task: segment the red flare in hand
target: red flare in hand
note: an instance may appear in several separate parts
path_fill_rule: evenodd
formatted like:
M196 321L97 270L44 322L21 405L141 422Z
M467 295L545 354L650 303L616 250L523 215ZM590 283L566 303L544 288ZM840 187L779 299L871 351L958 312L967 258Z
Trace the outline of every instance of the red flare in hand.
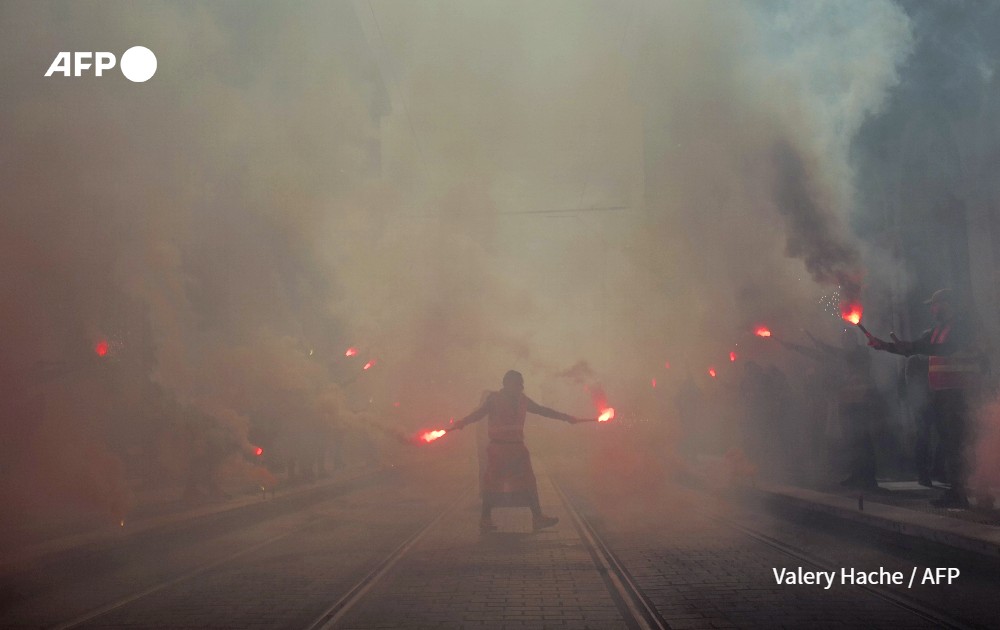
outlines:
M365 364L362 369L367 370L374 366L376 362L373 358Z
M598 417L598 422L606 422L612 420L615 416L615 411L613 407L608 407L603 409L601 414Z
M109 350L109 345L108 341L102 339L94 345L94 352L100 357L106 356Z
M755 329L754 334L760 337L771 337L772 333L767 327L763 326L759 326Z
M448 431L441 429L443 430L434 430L425 432L420 435L420 439L427 443L434 441L445 435Z
M354 356L358 354L358 349L355 347L350 347L345 351L345 356L348 357Z
M843 303L841 306L841 315L844 320L852 324L856 325L860 323L862 317L863 311L862 305L859 303Z

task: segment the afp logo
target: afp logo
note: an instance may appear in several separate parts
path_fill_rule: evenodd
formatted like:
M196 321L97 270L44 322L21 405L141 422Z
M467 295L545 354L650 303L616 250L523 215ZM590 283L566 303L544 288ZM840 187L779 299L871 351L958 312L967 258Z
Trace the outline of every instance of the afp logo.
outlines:
M93 73L97 77L103 76L103 71L113 69L116 64L116 56L110 52L59 52L51 64L44 76L49 77L56 75L80 77ZM120 62L120 70L127 79L133 82L144 82L148 80L155 74L157 67L157 58L151 50L142 46L133 46L122 54Z

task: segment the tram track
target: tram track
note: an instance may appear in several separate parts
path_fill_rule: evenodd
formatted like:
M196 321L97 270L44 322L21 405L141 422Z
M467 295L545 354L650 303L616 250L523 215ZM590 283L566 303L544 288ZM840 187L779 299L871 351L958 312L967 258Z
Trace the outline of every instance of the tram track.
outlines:
M597 569L601 574L613 598L618 605L626 621L631 627L643 630L666 629L670 627L660 615L650 600L636 583L628 571L586 518L572 503L555 479L550 480L573 522L574 526L591 555Z
M67 620L48 626L59 630L103 625L116 611L121 611L132 605L142 605L142 601L155 594L175 588L189 587L201 577L209 576L215 571L238 568L240 561L264 552L282 542L321 527L331 525L344 516L344 510L339 504L340 500L356 491L370 489L368 485L359 486L355 484L343 493L327 499L312 507L307 514L287 525L279 525L280 531L263 539L241 547L225 555L197 565L177 574L93 608ZM306 627L311 628L330 627L359 601L433 526L453 510L468 493L467 488L431 518L422 520L388 556L375 558L356 570L364 573L364 577L324 610L322 615ZM318 602L315 608L322 609L322 602Z
M380 541L381 552L366 552L365 560L343 571L343 579L323 597L311 599L308 611L292 624L309 630L332 629L353 618L358 609L371 608L381 597L375 592L400 572L394 571L427 536L468 501L470 490L466 487L443 496L436 510L411 521ZM671 628L671 615L662 613L646 590L650 586L648 573L630 571L629 563L639 558L629 546L616 550L613 536L609 538L592 519L585 497L574 495L572 485L563 486L554 476L549 476L549 482L563 505L575 531L612 599L625 626L636 629ZM188 589L199 588L198 578L225 568L244 570L241 561L296 535L335 520L344 513L335 505L325 508L321 503L295 522L265 538L107 603L54 626L61 629L100 625L114 620L112 613L132 605L151 606L140 602L153 594L186 584ZM701 517L786 557L792 558L802 566L824 571L837 570L832 562L729 516L700 506L694 509ZM959 628L973 627L945 613L900 594L878 586L859 585L857 590L936 627ZM663 595L660 591L658 602L663 605Z
M787 544L753 528L748 527L722 515L703 512L707 517L747 536L759 543L778 551L818 570L825 571L839 571L838 567L806 551ZM968 630L973 627L940 611L923 605L912 599L874 585L861 584L855 587L898 607L933 623L942 628L950 628Z
M552 477L552 483L594 560L595 565L605 578L606 584L630 626L643 629L656 628L670 628L669 622L663 618L652 601L611 546L577 506L556 480ZM808 551L778 540L761 531L718 513L702 508L695 508L700 515L722 526L795 560L802 565L817 570L830 572L839 569L830 562L817 557ZM942 628L967 629L977 627L968 624L944 612L922 604L915 600L875 585L857 585L858 589L895 607Z
M308 626L305 630L328 630L336 627L337 623L347 615L365 596L373 588L389 573L422 538L442 520L453 513L469 494L470 490L466 489L439 514L424 526L420 527L393 551L376 564L367 574Z

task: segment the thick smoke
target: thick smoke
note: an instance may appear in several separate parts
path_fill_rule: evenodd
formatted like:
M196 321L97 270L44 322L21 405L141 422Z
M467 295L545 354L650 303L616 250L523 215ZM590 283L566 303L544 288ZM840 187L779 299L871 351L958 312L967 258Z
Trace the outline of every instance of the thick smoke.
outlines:
M24 503L55 488L104 513L123 513L136 480L162 477L210 494L231 478L272 484L271 473L319 474L322 462L394 457L389 445L467 412L512 367L525 373L529 396L582 417L594 412L585 385L601 384L608 403L632 418L659 418L663 450L696 447L724 454L745 429L738 427L744 360L756 360L778 391L784 370L802 366L773 341L839 334L842 322L819 305L825 295L858 298L881 268L851 229L862 200L853 156L859 132L885 109L914 43L911 20L895 2L748 3L719 6L698 2L465 2L405 2L112 4L5 3L0 31L5 98L0 104L4 202L0 248L5 299L0 316L10 344L0 363L5 375L5 433L12 445L6 493ZM119 77L41 78L57 50L123 50L138 41L156 51L160 68L149 84L133 85ZM684 434L701 417L712 417L711 437ZM775 331L770 342L752 334L762 323ZM102 339L110 343L107 358L92 351Z

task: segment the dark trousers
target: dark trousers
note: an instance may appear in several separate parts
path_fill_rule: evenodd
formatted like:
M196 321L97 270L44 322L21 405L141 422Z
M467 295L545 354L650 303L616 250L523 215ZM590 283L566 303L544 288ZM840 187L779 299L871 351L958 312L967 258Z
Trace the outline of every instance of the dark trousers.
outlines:
M969 412L966 391L959 389L932 391L929 403L929 412L940 437L940 450L944 457L945 472L954 492L964 494L968 475L967 456L965 452Z
M914 410L916 437L914 447L914 458L919 480L929 482L933 477L942 478L945 474L940 453L936 456L932 449L932 431L934 423L934 417L929 402L925 402Z

